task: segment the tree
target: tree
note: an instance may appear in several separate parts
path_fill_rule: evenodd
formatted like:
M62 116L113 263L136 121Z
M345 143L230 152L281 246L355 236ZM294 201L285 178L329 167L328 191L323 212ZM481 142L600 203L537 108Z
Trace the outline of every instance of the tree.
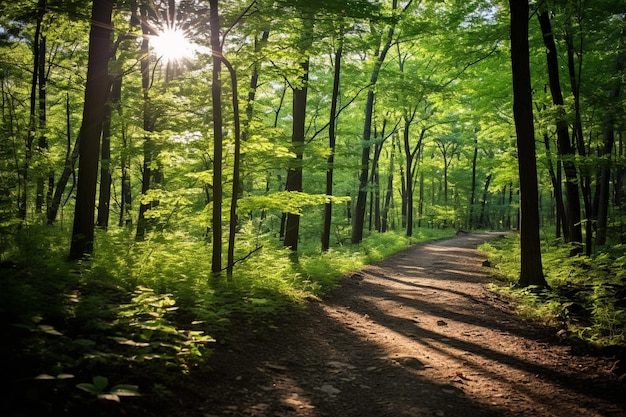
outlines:
M574 245L572 254L582 253L582 235L580 201L578 180L576 167L573 159L574 153L571 143L568 124L565 118L564 101L560 85L558 58L549 16L547 11L542 11L538 16L545 46L550 89L553 103L557 109L557 118L556 123L558 150L562 160L566 181L566 193L567 197L566 212L566 222L568 229L567 237Z
M369 177L370 150L371 146L370 142L372 131L372 122L374 110L374 104L375 92L374 87L378 80L382 65L390 49L393 45L395 26L395 19L388 29L382 47L376 49L376 57L370 78L370 83L364 113L364 118L362 138L363 146L361 154L361 164L359 178L359 186L356 204L354 210L351 239L352 244L356 244L361 242L363 238L363 232L365 221L366 203L368 191ZM393 0L392 9L395 11L398 7L398 0ZM410 0L405 7L405 11L410 5Z
M140 51L141 55L140 60L140 66L142 93L143 100L142 115L144 136L143 149L143 153L141 199L137 221L136 240L140 241L144 239L147 232L150 228L152 221L146 216L146 212L157 205L157 201L151 201L148 194L158 177L157 172L156 150L155 139L152 134L155 130L156 116L150 93L152 86L152 80L150 68L150 36L154 35L153 31L148 22L149 16L149 5L144 3L140 5L142 39Z
M538 200L537 168L536 163L532 95L528 36L529 30L528 25L529 5L527 0L509 0L510 9L511 35L511 54L513 89L513 111L517 141L520 188L520 232L521 262L520 277L517 285L524 287L531 286L547 287L543 273L542 258L540 246Z
M211 224L212 232L212 273L216 274L221 271L222 243L222 200L223 202L222 187L223 122L222 109L222 99L221 64L223 52L220 37L220 23L219 4L218 0L210 0L210 34L211 50L213 62L211 85L213 128L213 191L212 220Z
M101 133L106 104L110 88L109 84L108 67L110 55L112 28L112 16L113 2L109 0L94 0L92 5L91 28L89 38L89 54L83 116L79 140L79 158L78 179L75 210L70 251L70 259L78 259L93 252L94 238L94 225L95 203Z
M308 50L312 44L313 21L311 16L307 16L302 19L303 23L302 39L300 40L299 51L303 56L300 63L301 71L297 84L293 88L293 102L292 113L293 117L291 145L296 157L292 166L287 170L286 191L291 192L303 192L303 169L302 164L305 141L307 96L308 88L310 57L309 59ZM298 246L300 219L300 213L287 212L286 219L284 241L284 246L288 247L295 252Z
M341 66L341 61L343 53L344 33L343 21L339 29L337 50L335 51L333 84L330 113L329 118L329 155L327 159L328 166L326 173L326 186L325 191L327 196L333 195L334 160L335 156L336 142L337 109L340 86ZM324 207L324 222L322 232L321 245L322 251L328 251L330 247L330 235L332 216L332 204L329 200Z

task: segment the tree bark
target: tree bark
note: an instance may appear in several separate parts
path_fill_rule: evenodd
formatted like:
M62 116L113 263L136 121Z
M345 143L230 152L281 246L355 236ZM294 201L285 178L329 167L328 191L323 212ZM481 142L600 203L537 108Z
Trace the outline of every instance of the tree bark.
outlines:
M56 220L58 210L61 205L61 200L69 179L75 172L75 164L79 154L78 150L79 140L78 138L72 148L71 127L71 119L70 98L69 93L66 93L66 137L67 141L64 168L58 180L50 201L46 210L47 222L48 225L52 225Z
M46 52L46 35L41 35L39 43L39 63L37 71L38 73L38 111L39 131L38 144L37 148L41 158L46 158L48 149L48 140L46 134L47 112L46 113L47 99ZM50 169L47 173L39 172L37 176L36 193L36 204L35 209L37 213L41 213L45 202L47 207L51 200L50 196L54 185L54 172ZM45 174L47 174L48 184L48 192L45 191Z
M513 88L513 109L517 141L520 188L520 229L521 267L518 285L522 287L532 286L547 287L543 272L539 230L538 189L532 102L528 33L528 27L529 7L528 0L509 0L510 10L511 53Z
M562 160L566 180L567 210L566 218L569 240L574 246L571 254L582 253L582 234L580 200L578 184L577 170L573 160L574 152L571 143L568 124L566 120L563 107L564 103L560 83L557 53L548 12L544 11L538 15L545 46L550 87L553 103L558 109L558 114L556 122L558 150Z
M141 198L137 222L137 226L135 239L138 241L144 240L146 234L151 227L152 221L146 218L146 212L154 206L153 202L145 200L148 192L153 186L152 182L154 175L153 163L156 151L154 140L151 135L155 128L155 117L153 113L153 107L150 100L150 90L151 86L150 75L149 38L152 32L147 23L148 17L148 13L147 6L142 5L140 11L142 19L141 26L143 37L141 48L141 57L140 64L142 88L143 100L143 128L144 132L143 155Z
M554 193L556 205L556 228L555 232L556 238L560 238L562 230L565 234L565 240L569 242L569 229L567 226L567 219L564 202L563 201L562 188L560 178L555 171L552 160L550 148L550 139L546 133L544 136L544 144L546 149L548 170Z
M367 95L365 110L365 117L362 137L363 145L361 156L361 165L359 179L359 187L356 204L354 210L351 237L351 242L356 245L362 241L365 221L366 203L368 191L369 175L370 145L375 94L373 89L378 79L382 65L390 48L391 48L394 34L394 27L391 27L388 31L386 42L379 54L370 78L370 88ZM393 5L394 11L397 7L397 0L394 0Z
M213 63L212 74L212 105L213 127L213 195L212 218L211 226L212 230L212 273L217 274L221 272L222 244L222 220L221 216L223 196L222 187L223 127L222 102L221 67L222 55L222 48L220 38L220 20L218 0L209 0L210 10L210 23L211 47Z
M236 236L239 220L238 222L237 208L239 196L241 192L240 187L241 139L241 132L239 106L238 91L238 84L235 70L227 59L222 56L222 61L228 69L231 78L234 130L233 178L229 219L229 230L227 254L227 277L232 277L235 261L234 257Z
M476 137L474 140L474 146L472 162L472 172L471 191L469 213L468 229L472 230L474 226L474 219L473 221L474 213L474 208L476 197L476 189L477 185L476 180L476 176L478 153L478 140Z
M29 123L25 145L25 151L24 162L22 168L22 193L18 197L18 215L22 220L26 220L28 195L28 180L33 148L33 144L36 133L37 119L37 87L39 75L41 54L40 51L41 44L43 19L47 8L47 0L38 0L37 9L36 27L33 42L33 70L31 79Z
M93 252L95 202L100 145L100 138L105 108L109 90L108 62L112 31L112 25L111 21L113 2L109 0L93 0L92 15L89 42L89 53L83 117L79 141L79 162L77 192L71 244L70 249L70 259L79 259Z
M486 178L481 201L481 209L478 222L478 227L483 228L489 226L490 221L485 221L486 217L486 207L488 194L488 190L493 174L489 173Z
M102 133L101 158L100 183L98 205L97 226L105 230L108 228L110 209L111 187L112 183L111 164L111 125L113 108L117 106L121 96L122 79L121 76L115 76L112 82L110 98L106 105Z
M610 198L611 162L611 157L615 141L615 128L616 118L612 110L610 110L608 119L605 123L602 148L599 156L606 158L602 163L598 180L599 184L597 216L597 224L596 245L605 245L607 240L608 213ZM619 108L617 101L620 95L620 87L618 86L611 90L609 97L610 102L615 103L611 108ZM623 72L623 63L618 64L618 73Z
M303 192L303 187L302 183L303 179L302 164L305 138L306 103L308 90L307 86L308 80L309 62L308 57L301 64L303 74L301 80L302 85L293 90L293 119L291 143L293 152L297 155L292 167L287 171L286 191ZM285 228L284 246L296 251L298 247L300 215L296 213L287 213Z
M336 53L335 51L333 86L329 119L329 154L327 159L326 182L325 192L327 196L333 196L334 157L336 142L336 136L337 108L339 96L341 68L341 62L343 51L343 27L341 27L339 37L339 43ZM330 200L324 204L324 221L322 233L321 246L322 251L328 251L330 247L330 240L332 216L332 204Z

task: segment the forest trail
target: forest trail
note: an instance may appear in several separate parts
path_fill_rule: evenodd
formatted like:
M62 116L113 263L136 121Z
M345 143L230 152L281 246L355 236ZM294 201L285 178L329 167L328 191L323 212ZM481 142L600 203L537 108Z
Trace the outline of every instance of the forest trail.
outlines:
M194 384L180 396L180 415L209 417L220 416L399 417L446 416L626 416L626 390L609 371L612 364L609 359L574 354L571 347L560 343L553 330L525 322L514 314L510 305L485 289L490 279L481 265L484 258L474 248L497 235L489 233L463 235L413 247L345 278L339 287L321 301L315 301L262 336L251 336L218 348L211 360L213 371L194 377Z

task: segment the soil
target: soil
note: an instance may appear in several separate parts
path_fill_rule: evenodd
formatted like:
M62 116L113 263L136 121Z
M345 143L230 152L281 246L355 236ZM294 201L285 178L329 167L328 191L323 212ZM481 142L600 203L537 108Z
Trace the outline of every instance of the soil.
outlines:
M493 281L483 264L485 257L475 250L478 245L499 235L494 233L468 234L416 246L346 277L338 288L320 300L309 302L305 309L285 318L274 330L261 334L248 334L228 344L218 346L211 360L212 371L196 374L179 399L176 415L209 417L224 416L322 417L481 416L626 416L626 385L610 370L616 366L615 358L593 354L560 337L556 329L525 321L517 316L512 305L486 289L486 284Z

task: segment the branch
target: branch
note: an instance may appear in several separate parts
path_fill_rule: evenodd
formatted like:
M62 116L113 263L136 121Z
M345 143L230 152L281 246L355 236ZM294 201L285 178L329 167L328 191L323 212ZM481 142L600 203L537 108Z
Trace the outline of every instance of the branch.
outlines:
M224 33L222 37L221 47L223 49L226 37L231 30L232 29L236 26L239 21L243 19L243 18L248 12L257 2L257 0L253 0L249 6L239 15L231 25Z
M220 272L226 271L229 267L232 267L238 263L243 261L245 260L264 247L263 245L259 246L258 246L243 257L236 260L230 265L224 268L222 268Z

